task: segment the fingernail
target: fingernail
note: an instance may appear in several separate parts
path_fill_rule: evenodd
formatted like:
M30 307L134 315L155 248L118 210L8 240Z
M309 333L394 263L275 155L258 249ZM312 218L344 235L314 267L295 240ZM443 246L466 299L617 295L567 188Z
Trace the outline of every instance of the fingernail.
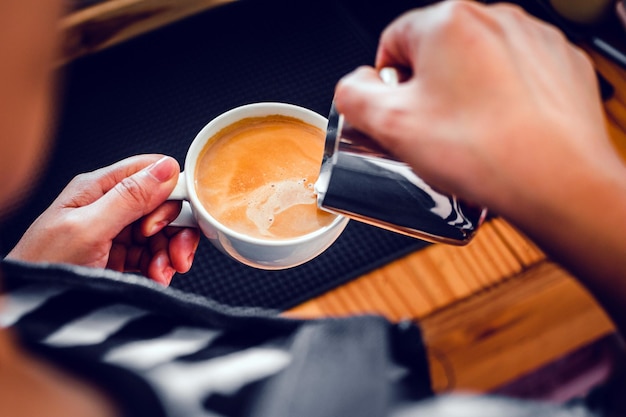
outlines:
M155 261L157 269L161 272L160 276L154 278L156 281L163 285L168 286L174 273L174 269L169 266L169 258L166 253L162 252L156 255Z
M158 222L151 226L146 237L150 237L154 235L160 231L170 223L168 220L163 220Z
M187 262L187 271L189 271L191 269L195 255L195 252L188 257Z
M176 172L177 168L170 157L164 157L152 164L148 167L146 169L149 175L150 175L155 179L160 182L165 182L172 178Z

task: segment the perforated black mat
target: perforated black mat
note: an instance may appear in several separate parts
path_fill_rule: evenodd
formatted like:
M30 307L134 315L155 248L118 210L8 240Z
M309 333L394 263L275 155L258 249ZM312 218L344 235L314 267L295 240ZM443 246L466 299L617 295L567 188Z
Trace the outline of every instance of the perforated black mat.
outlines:
M67 68L56 143L46 173L32 198L2 231L6 251L14 244L32 220L47 206L74 175L106 165L133 154L156 152L172 155L182 163L188 146L201 127L217 115L235 106L258 101L278 101L299 104L327 116L336 80L357 66L373 62L377 40L372 31L382 20L361 6L355 15L340 1L266 1L240 0L143 36L100 53L77 60ZM173 286L232 305L285 309L336 286L410 251L424 247L424 242L352 222L334 245L320 257L305 265L285 271L260 271L241 265L221 254L203 238L191 272L174 279Z

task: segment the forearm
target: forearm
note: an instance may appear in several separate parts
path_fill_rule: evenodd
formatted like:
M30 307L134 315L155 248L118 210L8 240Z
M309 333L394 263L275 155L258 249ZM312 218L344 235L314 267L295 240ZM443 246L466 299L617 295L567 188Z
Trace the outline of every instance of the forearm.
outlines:
M568 181L559 180L560 188L552 191L558 196L550 199L539 192L534 196L528 197L526 204L518 200L511 211L511 220L523 230L555 260L572 272L575 277L590 291L611 317L622 335L626 334L626 167L619 161L607 162L605 157L604 163L592 172L587 172L578 177L570 177ZM562 175L570 175L567 171Z

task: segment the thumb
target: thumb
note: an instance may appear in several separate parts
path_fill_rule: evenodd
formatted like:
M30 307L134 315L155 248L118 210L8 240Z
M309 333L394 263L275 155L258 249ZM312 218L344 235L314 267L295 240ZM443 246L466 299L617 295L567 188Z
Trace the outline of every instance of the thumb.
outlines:
M100 198L88 206L84 207L88 212L87 216L95 217L91 223L95 229L94 233L111 238L115 237L127 226L155 209L165 201L175 187L178 177L180 168L176 160L166 156L133 174L123 178L118 182Z

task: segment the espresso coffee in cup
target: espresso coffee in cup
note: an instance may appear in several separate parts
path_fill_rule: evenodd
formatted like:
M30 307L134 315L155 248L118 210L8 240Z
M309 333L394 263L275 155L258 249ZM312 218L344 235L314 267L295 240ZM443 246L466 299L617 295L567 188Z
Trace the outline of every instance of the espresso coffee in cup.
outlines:
M264 239L288 239L302 236L329 225L336 216L317 208L314 184L318 177L324 145L325 131L296 118L280 115L269 116L245 118L221 130L208 140L199 157L195 172L195 188L201 203L218 222L233 230L249 236Z
M195 137L185 158L185 167L169 200L183 200L183 211L172 225L199 227L212 244L231 257L247 265L263 269L282 269L297 266L316 257L327 249L339 236L349 221L347 217L329 213L317 207L314 184L317 179L322 158L327 121L325 117L305 108L285 103L255 103L232 109L210 121Z

